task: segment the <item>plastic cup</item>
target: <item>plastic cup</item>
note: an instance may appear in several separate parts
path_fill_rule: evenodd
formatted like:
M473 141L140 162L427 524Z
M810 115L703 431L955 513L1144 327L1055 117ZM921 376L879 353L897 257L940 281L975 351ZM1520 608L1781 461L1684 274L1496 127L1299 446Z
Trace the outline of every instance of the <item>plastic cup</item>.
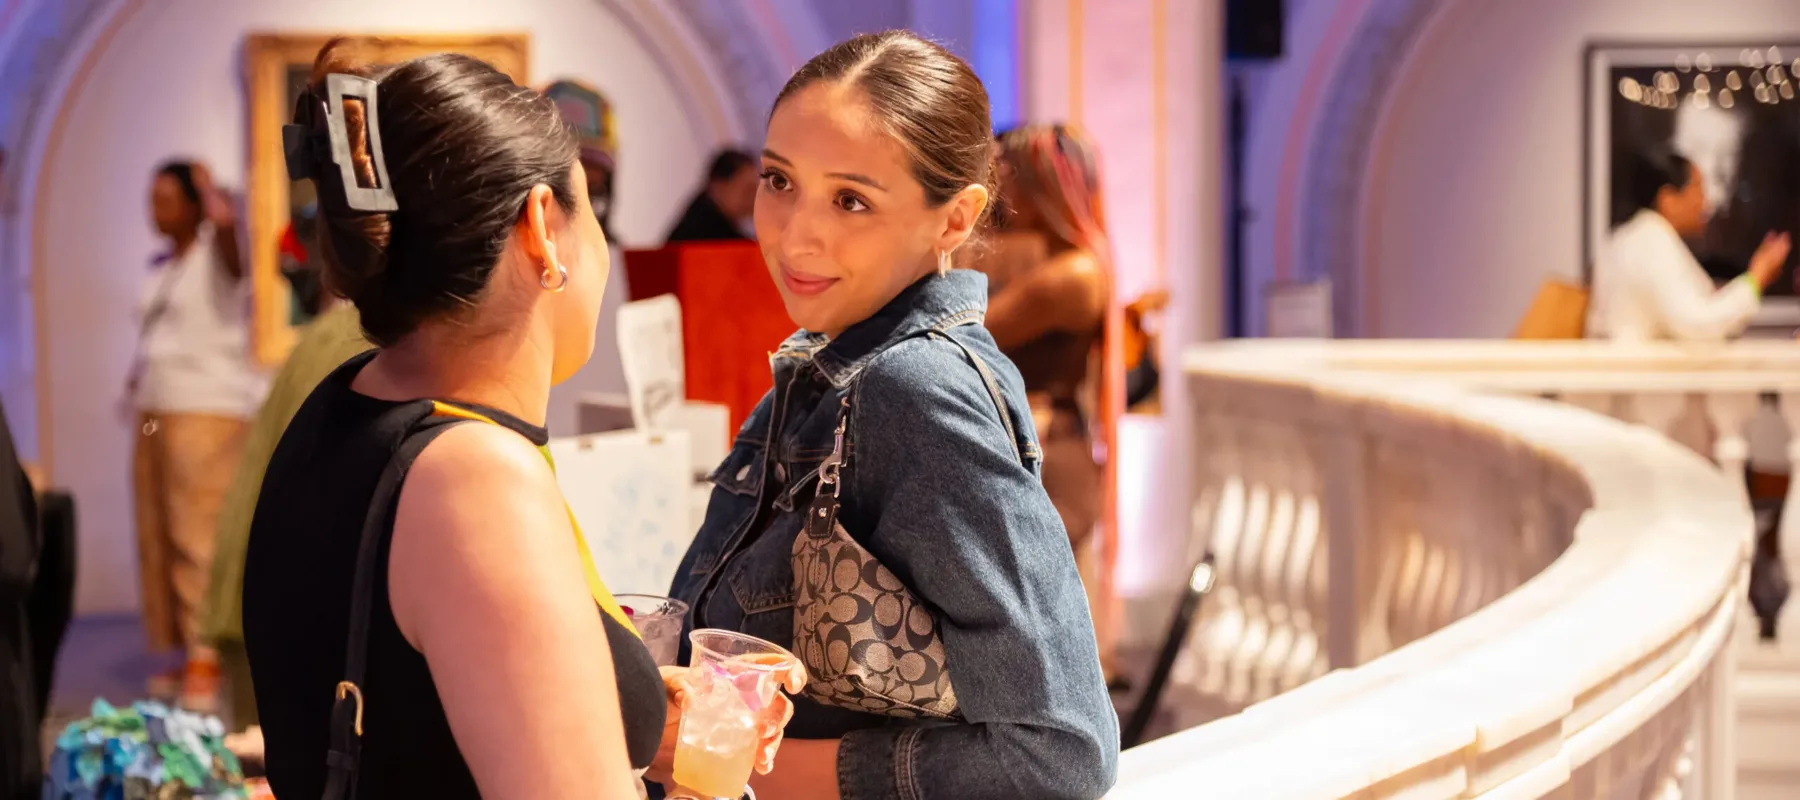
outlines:
M688 675L690 693L682 713L674 764L675 798L737 798L745 794L760 742L759 730L778 719L776 699L784 678L799 662L793 654L772 643L736 632L714 629L698 629L688 635L693 646Z
M680 635L689 606L680 600L660 596L636 594L621 594L614 597L630 619L658 666L671 666L677 663Z

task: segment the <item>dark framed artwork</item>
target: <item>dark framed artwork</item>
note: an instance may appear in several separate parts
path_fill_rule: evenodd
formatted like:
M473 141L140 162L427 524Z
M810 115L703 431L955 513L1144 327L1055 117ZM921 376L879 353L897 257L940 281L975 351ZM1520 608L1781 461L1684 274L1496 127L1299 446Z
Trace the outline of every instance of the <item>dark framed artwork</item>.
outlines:
M1622 185L1633 159L1647 152L1673 152L1698 166L1707 190L1709 220L1703 234L1688 244L1715 279L1726 280L1742 272L1765 235L1772 231L1800 232L1800 76L1800 35L1790 40L1744 43L1681 44L1593 42L1585 48L1585 149L1583 255L1584 278L1591 284L1598 257L1611 229L1634 213ZM1768 295L1792 297L1795 293L1792 275L1800 251L1790 256L1787 275L1769 287Z

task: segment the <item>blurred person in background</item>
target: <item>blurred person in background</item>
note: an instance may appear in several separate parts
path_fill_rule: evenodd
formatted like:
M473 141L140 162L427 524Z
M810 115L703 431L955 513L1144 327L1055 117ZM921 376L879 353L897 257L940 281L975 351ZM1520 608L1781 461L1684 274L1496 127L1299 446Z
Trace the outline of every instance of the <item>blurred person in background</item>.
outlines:
M668 244L687 242L743 240L751 239L750 226L760 174L756 160L748 153L733 148L716 153L709 167L705 186L692 200L666 238Z
M589 203L606 237L611 263L623 265L626 261L610 219L617 206L615 184L619 150L618 131L611 103L603 94L584 82L566 78L551 83L543 92L554 102L561 117L574 132L579 146L579 162L588 183ZM609 269L601 309L602 324L597 328L593 355L580 371L553 389L547 426L554 436L580 434L579 410L583 397L590 393L616 393L624 391L625 379L617 339L617 326L612 323L619 308L631 299L626 269Z
M29 610L35 577L40 540L36 490L14 449L3 406L0 406L0 799L18 800L39 797L43 768L39 727L44 717L38 698Z
M241 457L217 518L215 550L201 621L201 640L218 653L233 726L239 730L258 722L243 640L242 609L243 576L250 529L268 463L289 421L318 384L342 363L373 347L363 334L356 308L324 290L315 239L306 243L308 250L316 254L295 270L286 272L291 283L321 287L305 310L310 321L301 329L297 342L271 384L268 394L248 428Z
M1614 213L1619 222L1605 242L1596 267L1589 335L1621 341L1676 340L1721 340L1741 333L1759 308L1762 292L1780 276L1791 248L1789 234L1770 232L1749 260L1747 271L1718 287L1686 243L1705 231L1707 206L1705 184L1700 169L1683 156L1667 151L1635 153L1625 174L1616 177L1619 188L1615 193L1626 204Z
M216 187L204 165L174 160L156 169L149 199L155 229L167 241L168 252L157 258L143 294L137 352L126 388L136 415L137 436L133 466L143 623L153 650L185 649L186 668L157 675L150 687L152 696L169 697L179 688L183 703L203 710L215 703L220 681L217 654L200 640L198 616L210 573L218 513L236 465L250 417L260 403L266 380L252 364L249 337L250 299L232 202Z
M617 132L611 105L600 92L583 82L570 79L561 79L544 88L544 94L554 102L562 118L575 131L580 147L579 161L587 181L590 204L609 242L615 242L617 238L610 220L614 206L616 159L618 149Z
M1015 257L1003 282L992 292L986 324L999 346L1021 371L1044 454L1042 481L1066 528L1091 598L1095 589L1092 534L1103 519L1105 428L1093 417L1104 391L1102 346L1113 289L1111 251L1105 226L1095 146L1078 128L1060 124L1029 124L1001 133L998 142L998 173L1003 204L997 220ZM1097 432L1103 447L1094 446Z

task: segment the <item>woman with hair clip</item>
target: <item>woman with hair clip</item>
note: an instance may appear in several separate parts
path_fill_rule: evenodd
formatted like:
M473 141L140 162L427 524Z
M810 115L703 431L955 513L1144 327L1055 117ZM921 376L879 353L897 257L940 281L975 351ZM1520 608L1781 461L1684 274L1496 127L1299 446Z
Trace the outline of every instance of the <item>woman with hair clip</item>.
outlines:
M789 800L942 797L962 800L1098 798L1113 784L1120 735L1099 666L1091 621L1063 524L1038 478L1042 459L1020 375L983 327L988 283L980 273L950 269L953 254L980 231L990 200L992 139L986 91L964 61L909 32L896 31L848 39L809 61L783 87L770 114L754 216L758 242L789 315L800 328L771 358L774 388L755 409L712 479L715 486L704 522L678 570L671 592L693 608L690 626L731 629L790 646L811 677L774 770L751 783L762 796Z
M589 359L609 263L573 137L550 101L476 59L446 53L381 68L357 62L340 40L324 47L284 136L291 176L318 184L328 287L353 302L375 350L352 359L319 384L291 421L268 465L246 558L242 620L273 790L281 797L633 798L644 768L667 771L676 709L646 648L594 570L543 450L548 391ZM765 769L780 731L768 730L760 756Z

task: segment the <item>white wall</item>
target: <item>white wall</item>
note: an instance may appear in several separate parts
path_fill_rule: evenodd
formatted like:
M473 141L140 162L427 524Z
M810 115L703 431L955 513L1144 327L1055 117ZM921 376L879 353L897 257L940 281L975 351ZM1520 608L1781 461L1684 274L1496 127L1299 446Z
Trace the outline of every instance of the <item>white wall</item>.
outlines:
M127 468L130 436L115 410L135 335L131 312L156 243L146 216L148 175L160 160L177 155L208 160L222 184L242 186L245 155L245 110L240 73L242 40L251 31L393 31L397 32L524 31L532 35L532 81L570 75L597 85L614 103L621 139L620 204L614 220L626 244L655 244L691 192L715 143L712 133L698 130L681 103L695 91L671 82L647 48L598 0L524 0L507 4L471 0L312 0L281 3L226 0L161 0L140 4L97 60L72 105L61 143L41 170L47 189L40 209L46 252L49 364L54 421L51 436L58 481L74 490L83 516L78 610L83 613L128 611L137 604Z
M1508 334L1545 276L1580 279L1583 154L1583 50L1589 39L1786 43L1800 37L1800 4L1790 0L1720 0L1699 4L1684 0L1463 0L1441 12L1418 44L1377 131L1364 194L1362 269L1366 335L1394 337L1494 337Z

